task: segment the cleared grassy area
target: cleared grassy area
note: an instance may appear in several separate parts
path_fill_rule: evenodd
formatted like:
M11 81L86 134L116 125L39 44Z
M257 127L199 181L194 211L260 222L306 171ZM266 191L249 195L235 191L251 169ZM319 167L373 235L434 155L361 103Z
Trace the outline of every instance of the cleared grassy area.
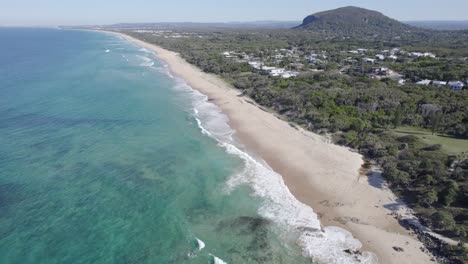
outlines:
M423 142L428 145L439 144L441 145L443 150L450 154L458 154L464 152L468 152L468 139L457 138L446 135L440 134L434 134L433 136L430 130L414 127L400 127L392 131L397 134L403 136L408 135L412 135L416 136Z

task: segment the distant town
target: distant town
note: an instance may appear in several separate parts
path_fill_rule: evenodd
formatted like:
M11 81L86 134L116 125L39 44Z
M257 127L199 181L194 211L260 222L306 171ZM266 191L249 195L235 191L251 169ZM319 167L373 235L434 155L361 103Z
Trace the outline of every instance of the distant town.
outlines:
M325 70L327 64L336 63L344 66L334 69L343 74L353 74L355 73L366 74L368 78L381 80L387 78L397 82L402 85L408 82L412 82L419 85L430 85L455 90L461 90L468 87L468 80L458 80L450 79L444 80L420 78L416 77L411 79L404 77L398 70L392 69L390 65L396 65L411 62L415 62L422 59L431 60L450 60L467 61L468 57L460 57L456 58L448 57L438 57L437 54L425 51L407 51L401 48L397 48L378 50L363 48L359 48L340 52L340 54L331 54L324 50L304 50L298 47L269 50L261 56L241 50L225 50L219 54L226 58L238 63L246 63L251 66L253 72L257 72L268 75L272 77L289 78L294 77L306 72L320 72ZM179 39L177 38L183 38L187 39L208 37L206 33L165 30L143 30L134 30L135 33L143 33L150 34L156 37Z

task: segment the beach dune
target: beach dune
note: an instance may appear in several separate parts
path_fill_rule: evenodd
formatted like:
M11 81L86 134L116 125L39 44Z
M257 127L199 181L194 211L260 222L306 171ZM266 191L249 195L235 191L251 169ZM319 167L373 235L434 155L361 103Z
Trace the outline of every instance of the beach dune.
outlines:
M172 73L182 78L193 88L208 96L228 116L237 140L251 153L260 157L275 171L281 175L293 195L301 202L311 207L319 215L322 226L338 226L351 232L363 245L362 250L374 252L378 257L380 263L431 263L431 257L420 249L425 247L413 234L399 225L392 213L402 205L389 189L372 182L382 182L377 174L371 178L361 175L359 171L363 163L363 157L347 148L328 143L326 138L289 124L268 111L264 110L246 97L240 96L240 92L216 76L205 73L187 62L176 53L120 33L126 39L153 51L159 59L167 63ZM398 251L394 249L402 247L403 251Z

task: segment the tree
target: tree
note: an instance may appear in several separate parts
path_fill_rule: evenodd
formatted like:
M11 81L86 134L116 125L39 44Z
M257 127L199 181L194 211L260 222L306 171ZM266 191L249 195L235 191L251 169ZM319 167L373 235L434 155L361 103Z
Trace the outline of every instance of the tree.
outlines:
M442 211L438 211L431 215L432 224L437 228L441 230L448 231L450 231L454 229L456 225L455 221L452 214L450 212Z
M355 131L359 133L361 132L366 128L366 124L362 119L358 118L354 118L351 120L350 129Z
M403 171L401 171L396 168L392 165L389 164L384 167L384 171L383 176L391 183L397 185L395 186L400 186L408 184L411 178L409 174Z
M433 136L434 134L437 130L440 125L440 123L442 119L442 113L440 111L436 111L438 112L433 113L431 117L431 131Z
M447 182L447 187L440 193L441 199L440 199L445 206L449 206L456 200L457 194L459 190L459 187L456 181L451 180Z
M438 201L438 196L437 191L436 191L433 189L424 193L418 197L419 202L427 206L431 206L434 203Z
M393 123L394 128L396 128L400 126L401 126L402 120L403 119L402 114L402 110L400 105L396 110L394 114Z

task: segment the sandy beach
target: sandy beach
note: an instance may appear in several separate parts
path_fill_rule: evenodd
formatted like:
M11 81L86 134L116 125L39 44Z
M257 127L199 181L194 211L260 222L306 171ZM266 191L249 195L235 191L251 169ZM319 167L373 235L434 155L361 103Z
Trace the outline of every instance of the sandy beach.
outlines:
M126 39L155 52L158 58L168 64L172 73L182 78L193 88L206 95L226 113L230 120L230 125L236 132L237 139L251 153L264 159L274 171L282 175L286 184L294 196L301 202L310 206L320 217L322 226L339 226L351 232L363 245L362 249L377 254L380 263L431 263L431 257L422 251L423 244L407 230L400 226L393 212L403 209L401 203L382 182L377 172L371 177L360 175L360 170L363 163L362 156L344 147L328 143L326 138L302 129L293 127L270 112L263 110L249 99L241 96L240 92L216 76L204 73L199 69L188 63L176 53L122 34ZM394 247L402 248L404 251L396 251Z

